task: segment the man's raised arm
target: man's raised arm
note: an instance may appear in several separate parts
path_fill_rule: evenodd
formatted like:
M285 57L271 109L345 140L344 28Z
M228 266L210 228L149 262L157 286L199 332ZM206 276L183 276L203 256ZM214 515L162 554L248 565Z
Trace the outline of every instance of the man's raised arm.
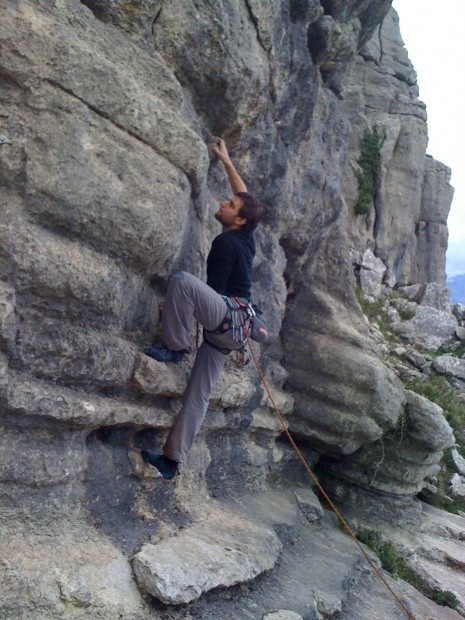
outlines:
M216 145L212 150L222 162L226 170L231 188L234 194L241 192L247 192L247 187L236 170L231 160L225 143L223 139L215 137Z

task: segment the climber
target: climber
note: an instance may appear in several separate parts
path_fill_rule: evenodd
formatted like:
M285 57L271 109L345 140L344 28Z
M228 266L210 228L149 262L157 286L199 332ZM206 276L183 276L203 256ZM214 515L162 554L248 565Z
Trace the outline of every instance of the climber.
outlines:
M225 356L233 350L243 349L250 318L250 309L252 264L255 253L253 232L263 216L264 209L247 191L247 187L232 163L224 140L215 137L214 152L225 168L233 195L230 199L223 201L214 217L222 226L222 233L214 239L207 260L207 284L187 272L176 273L170 280L163 309L162 326L163 346L151 346L144 350L145 354L161 362L181 362L190 351L190 328L193 317L204 327L204 339L197 352L185 395L182 409L168 436L161 455L143 449L141 455L144 461L157 468L164 478L171 479L178 473L179 465L186 457L203 422L211 394L225 363Z

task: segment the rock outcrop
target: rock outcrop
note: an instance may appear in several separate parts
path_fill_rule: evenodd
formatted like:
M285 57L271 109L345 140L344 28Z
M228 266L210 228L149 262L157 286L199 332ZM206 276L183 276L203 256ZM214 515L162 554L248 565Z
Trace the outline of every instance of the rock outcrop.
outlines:
M372 208L366 216L351 216L352 242L356 251L363 253L368 246L387 268L384 280L389 287L435 282L445 285L445 250L447 246L447 230L446 221L453 195L448 168L425 154L427 143L426 106L419 100L415 72L409 60L399 32L397 15L392 11L377 28L377 34L360 50L347 81L346 92L341 104L351 120L353 130L349 146L349 160L345 172L343 190L350 214L358 196L356 173L360 151L360 141L365 131L376 127L386 135L381 150L381 168Z
M0 226L0 372L1 618L181 618L167 603L185 603L187 615L205 618L396 618L396 605L367 573L352 543L334 524L311 491L302 489L303 473L251 365L239 371L231 358L213 396L205 424L179 479L167 486L140 459L140 449L161 446L181 404L191 361L172 368L140 354L159 329L158 305L173 270L186 269L202 278L211 241L219 231L211 214L230 191L222 169L208 149L213 135L223 135L250 190L262 198L268 213L258 232L253 298L264 310L273 338L256 350L274 398L311 465L319 464L336 485L362 489L383 504L382 494L411 498L436 471L443 451L453 444L452 432L439 407L404 389L399 369L382 358L382 337L363 315L356 293L357 282L375 299L403 286L413 297L390 306L393 329L410 345L438 346L463 327L464 312L453 315L443 292L447 213L452 195L448 168L426 156L426 115L389 0L298 0L233 2L165 0L7 0L0 10L2 137L0 143L2 207ZM379 178L371 209L363 216L354 214L361 136L375 126L385 131ZM413 610L439 618L457 618L403 582L395 586ZM438 357L437 370L462 382L461 363ZM193 558L208 553L196 566L181 566L189 548ZM422 352L409 352L419 365L432 366ZM205 524L214 497L217 519ZM411 303L415 317L401 317Z

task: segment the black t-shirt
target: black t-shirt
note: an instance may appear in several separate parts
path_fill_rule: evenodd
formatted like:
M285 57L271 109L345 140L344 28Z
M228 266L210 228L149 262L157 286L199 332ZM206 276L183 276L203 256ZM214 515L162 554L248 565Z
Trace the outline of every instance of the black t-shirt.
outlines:
M251 283L252 265L255 254L255 245L253 234L239 229L222 233L214 239L207 261L207 284L220 294L230 297L239 297L250 300L251 294Z

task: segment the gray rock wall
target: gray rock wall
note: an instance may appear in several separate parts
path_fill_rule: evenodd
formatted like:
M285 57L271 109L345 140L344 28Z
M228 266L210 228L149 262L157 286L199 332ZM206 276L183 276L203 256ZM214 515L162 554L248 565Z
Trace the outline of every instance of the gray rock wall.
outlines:
M343 193L349 207L351 238L354 249L362 253L369 247L387 268L385 283L390 287L419 283L436 282L444 284L445 265L444 261L447 238L446 220L454 192L449 184L450 169L425 154L427 143L427 122L425 106L418 98L416 74L412 66L400 35L397 14L392 10L372 38L360 51L349 74L342 106L351 120L353 131L350 139L348 164L345 170ZM381 169L377 191L372 207L366 216L355 215L352 210L358 195L355 173L360 152L360 141L364 131L376 126L381 131L385 130L386 138L381 150Z
M267 217L258 231L254 297L265 309L273 337L258 353L275 398L312 465L322 456L344 460L346 479L379 491L365 462L396 429L406 407L402 384L380 358L356 299L351 250L371 249L386 264L390 285L439 280L444 262L445 219L450 193L447 168L426 158L425 107L418 101L414 75L399 38L389 1L345 2L216 2L28 0L4 3L0 22L2 131L9 143L0 146L2 192L0 336L0 488L3 523L1 550L6 563L1 612L5 618L114 617L123 612L125 618L169 617L138 595L128 558L145 543L170 537L176 530L200 519L199 506L210 498L223 499L300 479L301 474L251 365L240 372L231 361L213 396L205 425L179 481L163 487L139 458L140 448L161 445L179 408L189 366L171 369L143 357L140 351L158 329L158 305L171 273L181 267L202 277L211 239L220 231L211 214L230 191L222 168L207 150L212 134L224 136L246 181L267 207ZM360 220L351 213L356 190L351 165L356 158L360 133L373 121L387 127L380 191L371 214ZM411 484L397 478L388 465L382 470L383 490L412 495L426 473L420 458L431 443L412 422L419 458L409 471ZM426 469L429 474L450 439L446 425ZM252 556L250 575L265 570Z

